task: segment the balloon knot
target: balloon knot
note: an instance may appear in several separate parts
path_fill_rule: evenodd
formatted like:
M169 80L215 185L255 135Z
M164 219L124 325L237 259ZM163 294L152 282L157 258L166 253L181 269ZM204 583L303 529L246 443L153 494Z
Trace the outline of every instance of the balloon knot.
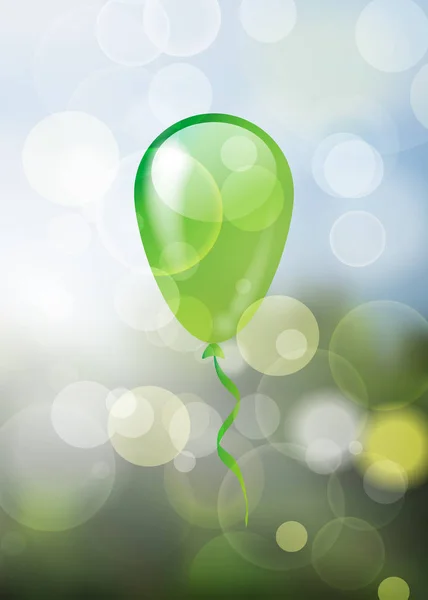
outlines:
M203 359L207 358L212 357L224 358L224 354L223 351L220 346L216 343L210 343L206 348L202 355Z

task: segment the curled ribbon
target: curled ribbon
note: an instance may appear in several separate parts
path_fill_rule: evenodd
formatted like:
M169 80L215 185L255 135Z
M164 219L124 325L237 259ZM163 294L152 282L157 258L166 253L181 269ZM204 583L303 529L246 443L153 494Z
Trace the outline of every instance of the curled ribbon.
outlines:
M234 474L238 480L244 497L245 505L245 525L248 526L248 517L249 511L247 493L243 476L240 468L237 462L220 444L223 437L235 420L239 412L241 398L239 390L235 384L224 372L219 365L218 358L224 358L224 354L221 348L218 344L212 343L207 346L202 356L203 359L213 357L215 369L218 377L223 386L233 395L236 400L235 406L220 428L217 437L217 452L219 457L222 461Z

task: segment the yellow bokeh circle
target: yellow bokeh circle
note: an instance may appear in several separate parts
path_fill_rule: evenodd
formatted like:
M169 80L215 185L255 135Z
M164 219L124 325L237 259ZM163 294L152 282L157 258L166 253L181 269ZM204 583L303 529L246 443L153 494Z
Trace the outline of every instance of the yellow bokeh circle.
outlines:
M304 548L308 540L308 534L306 528L301 523L294 521L288 521L279 526L276 532L276 541L279 547L286 552L297 552Z
M185 447L190 435L190 419L186 408L179 398L169 391L160 387L148 386L134 389L118 399L111 408L108 425L111 442L115 450L123 458L134 465L150 467L165 464L173 460Z
M389 577L381 582L378 589L378 594L379 600L408 600L410 596L410 589L407 583L402 579L398 577Z
M364 452L360 456L357 464L365 472L376 464L376 468L370 470L371 479L375 478L380 487L387 489L403 488L403 475L407 478L410 486L418 485L428 477L428 421L422 413L413 409L404 409L399 411L389 412L384 412L373 415L369 421L363 437Z
M243 357L250 366L258 371L267 375L281 376L294 373L304 368L312 359L318 347L319 341L319 330L317 322L311 311L302 303L294 298L282 296L270 296L256 302L245 311L238 325L237 339L239 348Z
M249 520L246 528L243 519L244 504L242 498L238 503L240 487L234 473L228 472L221 487L218 500L218 518L222 528L230 544L246 561L260 568L275 571L285 571L303 568L311 563L311 543L317 532L334 517L329 504L327 491L328 481L325 477L314 477L307 467L296 459L296 448L289 444L283 444L281 449L269 444L256 448L239 460L240 465L247 488L249 504ZM238 530L240 536L235 535Z

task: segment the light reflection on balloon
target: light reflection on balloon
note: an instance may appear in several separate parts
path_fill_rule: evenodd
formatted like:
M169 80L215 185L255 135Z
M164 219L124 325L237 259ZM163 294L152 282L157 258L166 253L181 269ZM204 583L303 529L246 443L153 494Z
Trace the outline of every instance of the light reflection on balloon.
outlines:
M137 173L135 185L135 205L142 241L150 264L158 284L162 285L162 272L171 276L179 288L180 300L176 318L194 337L209 343L226 341L235 337L241 316L250 305L265 295L274 275L287 237L293 202L293 186L288 164L276 143L262 130L248 121L230 115L203 114L175 123L155 140L144 155ZM244 170L230 170L224 162L224 146L238 136L245 138L244 155L235 157L246 165L248 144L255 147L255 162Z

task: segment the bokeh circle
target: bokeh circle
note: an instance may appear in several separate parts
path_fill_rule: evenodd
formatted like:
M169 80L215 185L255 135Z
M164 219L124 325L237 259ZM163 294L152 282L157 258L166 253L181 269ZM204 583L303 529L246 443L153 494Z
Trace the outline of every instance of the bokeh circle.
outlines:
M269 375L280 376L291 374L303 369L312 359L318 347L319 339L319 331L317 322L311 311L302 303L294 298L282 296L268 296L250 306L244 313L238 325L237 342L242 355L248 364L259 372Z

